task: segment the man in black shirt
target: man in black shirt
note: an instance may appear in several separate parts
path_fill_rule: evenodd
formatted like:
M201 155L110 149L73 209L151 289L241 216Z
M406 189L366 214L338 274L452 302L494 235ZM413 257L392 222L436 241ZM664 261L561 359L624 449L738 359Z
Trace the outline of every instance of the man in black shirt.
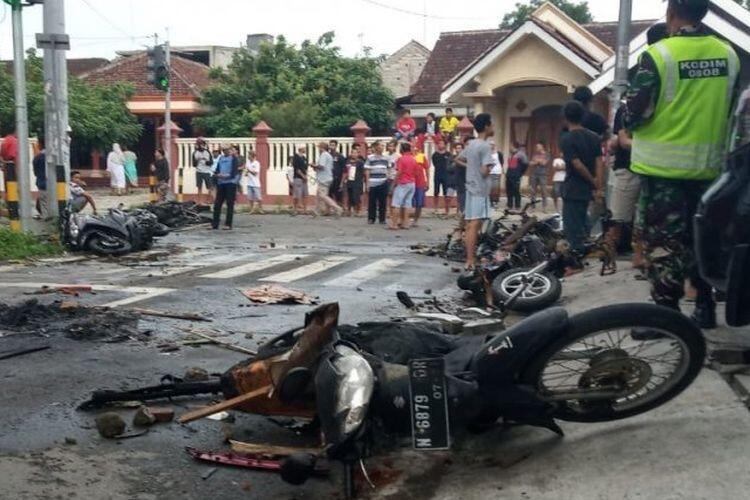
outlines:
M343 177L347 162L347 158L338 151L339 144L337 140L329 140L329 151L334 159L333 174L333 180L329 190L329 194L339 205L343 204L344 195L343 184Z
M585 110L584 116L581 122L582 126L598 135L602 141L606 140L609 135L609 127L605 118L601 115L590 110L593 99L593 94L590 88L584 86L576 88L573 94L573 99L581 103Z
M155 175L157 182L156 190L158 195L159 201L166 201L169 190L170 171L169 164L165 156L164 149L158 148L155 153L155 161L153 165L151 165L151 170Z
M35 183L38 191L37 193L36 208L41 219L48 219L48 199L46 189L47 189L46 168L46 155L42 139L39 139L39 145L41 149L37 155L33 158L32 165L35 178Z
M292 160L293 172L293 210L292 215L296 216L300 208L304 214L306 211L306 198L308 195L308 172L309 166L306 154L306 147L300 146L294 155Z
M445 215L448 216L450 209L450 200L448 195L449 181L448 167L451 160L451 153L447 150L444 141L437 142L437 149L432 156L432 163L434 167L434 195L436 198L436 209L438 209L439 199L442 192L444 200L444 207Z
M566 238L570 244L572 250L580 255L584 253L584 244L587 237L587 214L589 204L593 198L597 203L603 203L604 165L599 136L584 127L582 123L586 110L580 102L572 101L565 105L564 112L569 132L563 134L560 145L566 165L566 177L563 187L563 221Z

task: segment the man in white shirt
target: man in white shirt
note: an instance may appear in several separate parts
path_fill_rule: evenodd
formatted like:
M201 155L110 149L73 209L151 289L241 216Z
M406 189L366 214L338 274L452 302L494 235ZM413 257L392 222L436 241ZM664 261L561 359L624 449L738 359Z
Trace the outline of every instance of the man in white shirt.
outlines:
M198 138L196 142L196 148L192 156L192 164L196 171L196 181L198 192L198 198L199 204L203 198L203 189L205 186L206 193L205 204L210 204L213 197L213 183L214 159L211 153L206 147L206 141L202 138Z
M497 149L495 142L494 141L489 141L492 148L492 159L493 165L490 171L490 182L491 184L490 199L492 206L495 207L499 204L501 192L501 186L503 170L503 155Z
M248 157L245 168L246 177L247 197L249 202L251 215L256 213L256 205L257 203L258 213L263 214L261 186L261 166L254 151L248 152Z

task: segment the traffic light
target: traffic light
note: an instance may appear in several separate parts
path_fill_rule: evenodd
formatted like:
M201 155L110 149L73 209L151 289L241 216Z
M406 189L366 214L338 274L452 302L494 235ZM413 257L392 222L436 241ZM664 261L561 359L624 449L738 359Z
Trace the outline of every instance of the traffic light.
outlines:
M148 60L147 64L148 74L147 81L159 90L166 91L169 87L169 70L167 62L167 55L164 45L158 45L147 50Z

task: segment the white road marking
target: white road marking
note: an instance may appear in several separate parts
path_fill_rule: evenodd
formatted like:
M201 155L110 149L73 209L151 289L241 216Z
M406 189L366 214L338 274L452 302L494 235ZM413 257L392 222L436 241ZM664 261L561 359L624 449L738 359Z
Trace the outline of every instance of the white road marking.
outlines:
M209 256L211 252L199 252L191 255L188 260L185 254L171 261L164 266L150 266L144 271L137 275L141 277L163 277L172 276L215 265L234 262L241 259L246 259L254 254L242 254L232 255L220 254Z
M307 257L307 255L301 254L282 254L268 259L252 262L213 273L201 275L201 277L215 279L227 279L242 276L251 273L263 270L282 264L290 262Z
M405 261L393 259L381 259L347 274L331 280L324 283L324 286L340 287L347 288L352 288L363 282L376 278L401 265Z
M280 283L288 283L302 279L319 273L355 259L355 257L341 256L334 256L325 258L319 261L284 272L260 279L260 281L264 281Z
M92 291L110 291L134 294L133 296L103 304L102 307L117 307L130 304L159 296L175 291L175 289L166 288L144 287L123 287L112 285L102 285L92 284ZM7 287L39 289L43 287L56 288L64 287L73 283L62 284L50 283L22 282L16 282L12 283L0 283L0 288Z

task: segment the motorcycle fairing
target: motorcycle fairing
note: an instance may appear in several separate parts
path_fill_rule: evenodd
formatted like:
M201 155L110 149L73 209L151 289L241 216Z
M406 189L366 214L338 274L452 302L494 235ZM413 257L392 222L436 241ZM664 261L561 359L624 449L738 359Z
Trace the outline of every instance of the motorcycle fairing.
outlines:
M489 341L475 354L471 364L472 369L481 386L488 387L498 384L514 383L520 373L534 357L559 338L567 334L569 322L569 318L565 308L556 307L539 312L515 325Z

